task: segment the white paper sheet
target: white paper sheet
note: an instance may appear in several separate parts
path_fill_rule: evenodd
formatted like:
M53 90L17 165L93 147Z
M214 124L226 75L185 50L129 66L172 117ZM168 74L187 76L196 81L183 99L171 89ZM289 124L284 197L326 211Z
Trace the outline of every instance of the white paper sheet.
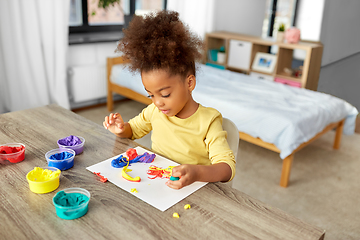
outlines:
M165 185L167 178L162 179L158 178L154 179L150 179L147 177L154 177L147 174L147 171L151 165L163 168L166 168L170 166L177 166L179 164L172 161L161 156L157 155L152 163L133 163L127 168L133 171L127 173L129 176L134 177L139 176L142 180L139 182L131 182L124 179L121 175L122 168L115 168L111 166L111 161L122 154L118 155L106 160L88 167L86 169L92 172L98 172L112 183L137 197L145 202L162 211L166 210L175 204L207 184L206 182L196 182L179 190L172 189ZM139 147L135 147L136 150L139 155L146 153L152 154L152 152ZM136 193L130 192L134 187L138 192ZM123 152L122 155L127 156Z

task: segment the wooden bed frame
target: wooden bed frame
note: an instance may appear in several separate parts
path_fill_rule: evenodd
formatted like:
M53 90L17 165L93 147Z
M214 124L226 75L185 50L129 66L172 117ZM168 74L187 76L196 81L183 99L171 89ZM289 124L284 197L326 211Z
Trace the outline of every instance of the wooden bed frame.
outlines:
M119 86L119 85L112 83L110 79L112 66L118 64L122 64L127 63L120 57L116 57L114 58L107 58L107 108L110 113L113 109L113 93L116 93L133 100L143 103L147 105L152 103L152 100L145 96L127 88ZM294 154L330 130L336 128L336 132L335 139L333 147L335 149L339 149L343 130L345 119L329 124L323 131L319 133L307 142L303 143L296 149L287 157L283 160L282 171L280 181L280 186L287 187L289 183L289 179L291 170L291 166L294 158ZM281 151L273 144L263 141L259 138L255 138L243 132L239 132L239 137L240 139L268 149L278 153Z

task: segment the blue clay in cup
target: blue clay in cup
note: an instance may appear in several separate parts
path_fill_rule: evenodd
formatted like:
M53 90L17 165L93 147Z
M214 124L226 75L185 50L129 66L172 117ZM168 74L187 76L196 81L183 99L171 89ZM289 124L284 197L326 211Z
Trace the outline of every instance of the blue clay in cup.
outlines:
M59 169L63 171L73 167L74 163L75 151L71 149L53 149L45 154L46 159L49 167L54 167Z
M63 219L70 220L76 219L81 217L87 213L88 209L88 205L90 198L90 194L87 190L80 188L69 188L58 192L53 198L53 203L55 207L57 216Z

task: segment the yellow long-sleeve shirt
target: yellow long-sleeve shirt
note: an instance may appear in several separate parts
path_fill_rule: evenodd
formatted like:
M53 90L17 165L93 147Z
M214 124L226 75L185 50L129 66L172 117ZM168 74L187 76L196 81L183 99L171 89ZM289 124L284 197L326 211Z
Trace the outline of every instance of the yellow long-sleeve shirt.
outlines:
M144 136L153 130L151 138L152 142L152 149L166 157L181 164L187 164L208 165L223 162L227 163L231 167L232 175L229 181L232 180L235 174L235 159L226 139L226 132L222 127L222 116L217 110L207 107L203 107L200 103L196 112L190 117L185 119L181 119L175 116L169 117L163 114L153 103L143 110L140 114L129 121L133 134L132 139L137 139Z

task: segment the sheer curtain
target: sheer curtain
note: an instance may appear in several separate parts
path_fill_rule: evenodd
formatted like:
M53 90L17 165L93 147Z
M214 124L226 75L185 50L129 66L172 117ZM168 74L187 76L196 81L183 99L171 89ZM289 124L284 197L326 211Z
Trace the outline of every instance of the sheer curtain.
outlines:
M190 29L198 34L202 38L204 39L205 33L210 32L214 30L214 10L215 0L167 0L167 10L173 10L179 12L180 19L185 23L189 25Z
M68 47L68 31L69 9L70 0L0 0L0 113L8 111L15 111L55 103L68 109L70 108L67 86L66 61L66 55Z

